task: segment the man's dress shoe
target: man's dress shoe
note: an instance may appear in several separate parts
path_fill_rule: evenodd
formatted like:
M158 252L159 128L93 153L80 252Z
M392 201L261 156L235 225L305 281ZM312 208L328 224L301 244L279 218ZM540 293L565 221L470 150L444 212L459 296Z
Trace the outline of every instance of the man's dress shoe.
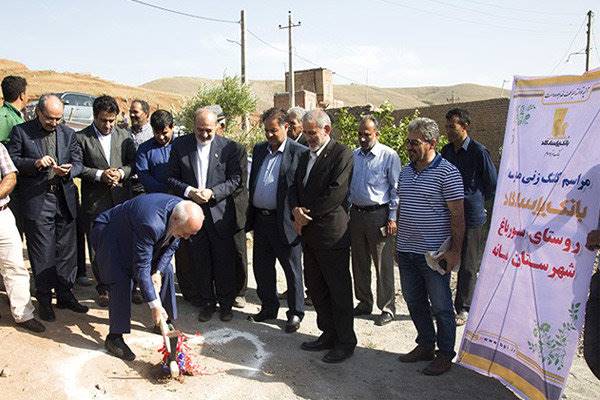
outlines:
M327 341L321 338L318 339L314 341L303 342L301 345L301 349L305 350L306 351L320 351L333 349L334 346L333 343Z
M17 325L18 326L32 332L37 333L41 333L45 331L46 330L45 326L34 318L33 318L26 321L16 323Z
M62 302L63 301L57 301L57 303L56 307L60 309L68 309L77 313L86 313L90 310L89 309L88 307L81 304L77 301L77 300L74 299L66 301Z
M38 312L41 319L45 321L50 322L55 321L56 317L53 309L51 304L47 303L39 303L39 308Z
M293 333L297 331L299 329L301 321L300 317L296 315L292 315L288 320L285 326L285 332L288 333Z
M117 357L127 361L133 361L136 357L127 344L126 344L122 337L110 338L106 337L105 343L105 347L109 353Z
M348 350L339 348L335 348L326 353L322 360L327 363L339 363L352 356L354 351L355 350Z

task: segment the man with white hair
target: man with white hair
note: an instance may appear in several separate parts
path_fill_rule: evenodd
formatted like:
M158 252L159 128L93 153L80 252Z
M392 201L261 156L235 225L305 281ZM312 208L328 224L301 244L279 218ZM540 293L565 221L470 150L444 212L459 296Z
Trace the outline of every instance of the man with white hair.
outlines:
M218 302L220 309L220 319L226 322L233 318L232 308L236 294L235 269L235 247L234 236L239 229L234 197L243 187L243 171L241 165L246 158L246 152L242 145L217 134L219 127L217 114L209 109L201 108L196 111L193 135L185 135L176 139L173 143L169 160L169 186L171 191L177 195L192 200L201 206L207 218L204 227L190 239L191 262L187 271L177 270L178 280L182 293L186 299L200 307L198 319L202 322L207 322L212 318Z
M308 146L305 135L303 135L303 127L302 122L303 118L307 111L301 107L297 106L291 108L287 111L286 118L286 122L288 125L288 137L296 142L305 146Z
M91 241L96 253L96 259L102 279L109 287L109 334L106 339L105 346L110 353L125 360L131 361L135 359L135 355L125 343L122 334L130 332L131 308L131 289L134 279L138 282L144 299L151 309L153 322L157 325L162 321L175 320L177 316L173 271L171 259L179 244L179 238L187 239L201 229L204 219L204 215L200 206L191 201L184 200L178 197L161 193L153 193L137 197L99 214L94 223L91 233ZM154 287L160 288L158 296Z
M353 303L349 261L349 252L350 242L348 228L348 195L353 166L353 154L347 147L331 138L331 120L322 109L315 109L306 113L303 118L303 129L310 151L300 155L293 185L289 194L296 232L301 236L303 247L305 282L317 313L317 326L324 333L316 340L302 343L301 349L308 351L330 350L323 358L323 362L338 363L352 356L357 342L353 326Z
M456 329L450 284L450 272L460 261L465 226L463 201L464 195L462 178L457 168L435 151L439 137L439 129L436 122L428 118L417 118L409 123L406 143L410 164L401 170L398 186L399 197L397 242L396 246L402 292L417 331L416 346L411 352L399 356L400 362L432 361L422 372L427 375L440 375L451 369L455 346ZM446 271L443 275L430 268L425 258L425 253L437 251L449 237L451 246L439 258L440 265L445 265ZM433 316L436 320L437 332L434 327ZM435 352L436 342L439 352Z

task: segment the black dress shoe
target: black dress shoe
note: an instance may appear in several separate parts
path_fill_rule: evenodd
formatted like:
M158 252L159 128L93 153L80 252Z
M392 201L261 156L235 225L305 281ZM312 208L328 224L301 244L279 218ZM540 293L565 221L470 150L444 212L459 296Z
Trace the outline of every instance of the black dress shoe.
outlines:
M105 308L109 306L109 297L108 293L102 293L98 295L98 300L97 298L96 302L100 307Z
M34 318L33 318L23 322L18 322L17 325L18 326L25 329L35 333L41 333L45 331L46 330L45 326Z
M219 315L220 320L224 322L228 322L232 320L233 318L233 314L231 310L232 309L221 309Z
M339 363L352 356L354 351L355 350L349 350L338 348L334 348L327 353L321 360L327 363Z
M264 322L264 321L277 319L277 312L270 311L264 310L262 310L258 313L247 317L249 321L258 322Z
M198 320L201 322L207 322L211 320L213 315L215 311L215 308L210 306L201 307L198 315Z
M375 321L375 325L380 326L386 325L387 324L393 321L394 318L393 317L390 313L386 312L382 312L382 313Z
M287 333L291 333L295 332L299 329L301 321L300 317L296 315L292 315L288 320L285 326L285 332Z
M356 316L370 315L373 312L370 310L366 310L359 305L355 307L353 311L353 315Z
M132 291L132 295L131 299L133 304L138 304L136 305L143 304L145 301L141 292L139 289L135 289Z
M111 338L107 337L105 341L105 347L109 353L117 357L127 361L133 361L136 357L127 344L126 344L122 337Z
M41 319L45 321L50 322L55 321L56 317L53 309L51 304L47 303L39 303L39 307L38 312Z
M333 349L334 347L333 343L325 340L321 338L318 339L314 341L303 342L301 345L301 349L307 351L320 351Z
M73 299L72 300L64 301L57 301L57 303L56 307L60 309L68 309L77 313L86 313L90 310L89 309L88 307L81 304L77 301L77 300Z

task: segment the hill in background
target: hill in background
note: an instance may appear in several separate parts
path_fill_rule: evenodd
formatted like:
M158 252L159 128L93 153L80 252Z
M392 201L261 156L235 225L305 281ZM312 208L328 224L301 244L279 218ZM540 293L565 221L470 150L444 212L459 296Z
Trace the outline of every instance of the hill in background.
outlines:
M18 62L0 59L0 79L8 74L25 76L29 84L28 93L32 100L44 93L52 92L75 91L95 95L108 94L117 98L122 106L126 108L126 103L136 98L146 99L154 110L158 107L176 111L180 108L186 97L194 96L201 85L217 85L220 80L191 77L170 77L154 80L138 87L125 85L110 81L89 74L49 71L35 71ZM449 103L452 97L457 102L476 101L509 96L509 91L494 87L471 84L462 84L450 86L438 86L403 88L384 88L355 84L334 86L334 97L343 101L346 106L364 105L368 103L378 106L388 99L397 109L419 107ZM249 81L258 101L258 112L273 106L273 93L284 92L284 81L270 80Z
M126 103L136 98L146 99L153 108L161 108L179 110L184 99L180 94L163 92L146 88L125 85L99 78L88 74L49 71L36 71L28 69L26 65L13 61L0 59L0 79L8 75L17 75L25 77L28 83L28 95L31 100L38 98L42 94L51 92L55 93L67 91L81 92L97 96L104 94L108 94L116 98L120 102L120 107L124 107Z
M368 103L379 105L386 100L390 101L396 108L404 108L423 107L439 104L448 104L453 97L455 102L463 102L485 100L500 97L508 97L510 92L499 88L472 84L461 84L450 86L437 86L406 88L384 88L354 84L348 85L334 85L334 98L343 101L346 106L364 105ZM217 85L220 80L191 77L169 77L155 80L145 83L140 87L167 92L177 93L186 96L193 96L201 85ZM263 80L261 81L250 81L249 84L258 99L258 110L263 110L272 106L274 93L284 92L284 81Z

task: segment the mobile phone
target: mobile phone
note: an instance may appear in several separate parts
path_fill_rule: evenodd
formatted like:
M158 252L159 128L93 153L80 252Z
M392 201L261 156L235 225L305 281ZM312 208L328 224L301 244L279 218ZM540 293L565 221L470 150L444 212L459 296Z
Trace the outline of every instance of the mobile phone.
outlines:
M380 230L380 234L381 232L382 237L387 237L388 234L387 225L385 225L379 228Z

